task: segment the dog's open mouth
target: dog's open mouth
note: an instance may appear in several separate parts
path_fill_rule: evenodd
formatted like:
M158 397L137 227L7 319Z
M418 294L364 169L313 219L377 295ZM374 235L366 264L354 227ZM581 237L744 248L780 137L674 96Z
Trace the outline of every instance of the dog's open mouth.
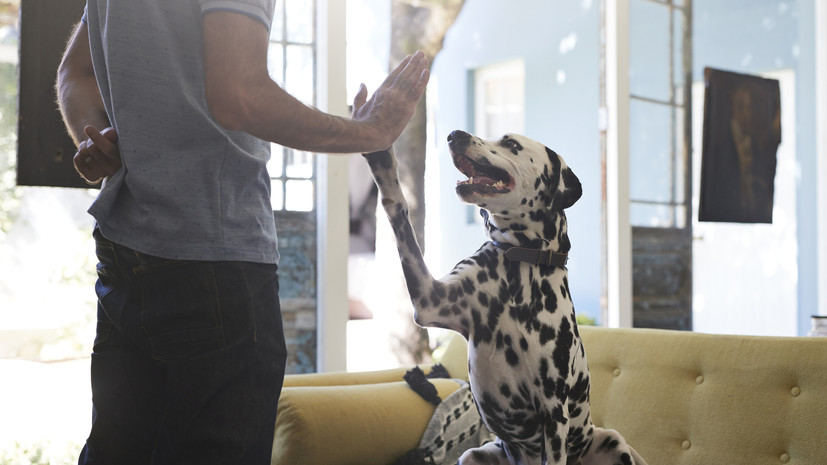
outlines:
M457 169L469 178L464 181L458 181L456 188L457 193L461 196L469 195L473 193L484 194L500 194L509 192L513 187L513 178L504 170L491 165L483 165L474 161L463 154L452 153L453 162Z

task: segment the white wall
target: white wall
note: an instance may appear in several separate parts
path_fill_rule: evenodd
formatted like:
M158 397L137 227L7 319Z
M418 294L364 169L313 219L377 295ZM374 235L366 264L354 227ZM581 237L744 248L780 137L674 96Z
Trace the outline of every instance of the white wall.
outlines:
M786 336L798 336L798 276L797 207L796 184L799 177L794 132L796 125L795 73L790 70L763 74L763 77L780 80L782 117L782 142L778 147L772 224L702 223L697 221L702 140L704 88L703 81L693 85L693 166L695 170L693 204L693 311L693 329L700 332L738 334Z

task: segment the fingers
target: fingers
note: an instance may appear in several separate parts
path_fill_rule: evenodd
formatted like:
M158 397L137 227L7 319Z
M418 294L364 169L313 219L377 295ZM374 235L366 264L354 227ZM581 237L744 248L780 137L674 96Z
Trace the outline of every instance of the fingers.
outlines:
M387 84L398 85L405 85L410 82L419 79L423 71L427 69L428 65L428 61L422 51L418 51L412 55L409 55L399 63L395 69L391 72L386 80Z
M104 131L99 132L110 141L114 143L118 141L118 135L116 130L112 127L108 127L103 130Z
M430 73L429 69L425 68L421 73L418 81L412 90L418 95L422 95L424 92L428 82L429 82Z
M118 150L115 144L117 140L117 132L112 128L107 128L100 132L92 126L87 126L83 129L85 133L93 143L97 150L106 156L114 158L115 154Z
M78 146L78 150L73 158L73 165L80 176L88 183L93 185L99 183L104 176L98 168L93 165L94 159L89 155L87 147L88 145L88 140L81 142Z
M428 61L423 52L419 51L403 59L394 69L368 100L366 88L360 86L359 93L354 100L354 110L351 116L353 120L360 122L371 128L372 138L372 147L370 151L377 149L387 149L401 133L414 113L429 80Z
M368 93L367 88L364 83L361 83L358 92L354 98L353 105L353 113L357 112L366 102Z
M73 163L77 171L87 182L95 184L105 177L112 175L121 167L120 152L117 144L118 136L114 128L107 128L100 132L92 126L88 126L83 130L89 138L79 144L77 152L73 158Z
M412 55L408 55L390 72L383 83L383 85L390 84L396 81L399 76L404 70L410 62L413 57Z
M418 101L424 93L426 87L429 80L430 74L428 67L428 61L422 52L418 51L414 55L410 56L403 69L397 77L394 84L405 92L405 97L410 101Z

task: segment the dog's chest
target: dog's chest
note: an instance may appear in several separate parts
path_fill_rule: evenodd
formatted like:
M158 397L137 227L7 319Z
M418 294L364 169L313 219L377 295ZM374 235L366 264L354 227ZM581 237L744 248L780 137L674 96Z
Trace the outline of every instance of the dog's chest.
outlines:
M566 270L562 268L545 268L523 263L477 260L477 266L464 270L462 274L473 279L473 294L464 296L470 309L471 323L468 336L475 349L482 345L503 353L509 365L516 365L513 351L521 357L531 353L540 353L556 338L558 330L563 324L563 320L573 320L573 305L569 295Z
M519 426L519 430L524 431L518 423L539 421L553 406L563 404L578 371L585 370L584 363L577 362L581 355L574 320L573 306L569 295L565 269L543 270L533 265L503 263L498 272L501 276L497 283L485 282L484 287L491 296L485 306L477 305L472 312L474 321L469 336L469 374L473 392L487 423L502 435Z

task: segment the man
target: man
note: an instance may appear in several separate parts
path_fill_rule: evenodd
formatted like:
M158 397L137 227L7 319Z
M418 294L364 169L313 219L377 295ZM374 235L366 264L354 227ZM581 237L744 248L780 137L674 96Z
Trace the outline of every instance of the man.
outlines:
M88 0L85 13L70 39L57 76L58 101L67 127L79 147L73 162L79 174L90 183L104 182L100 194L88 211L96 218L98 323L92 363L93 425L79 464L269 464L277 403L284 375L285 349L278 299L277 248L266 167L270 141L301 150L328 153L368 152L388 148L406 125L428 81L427 63L420 51L402 62L370 98L363 84L355 100L351 120L332 116L301 104L269 79L266 64L269 30L275 0Z

